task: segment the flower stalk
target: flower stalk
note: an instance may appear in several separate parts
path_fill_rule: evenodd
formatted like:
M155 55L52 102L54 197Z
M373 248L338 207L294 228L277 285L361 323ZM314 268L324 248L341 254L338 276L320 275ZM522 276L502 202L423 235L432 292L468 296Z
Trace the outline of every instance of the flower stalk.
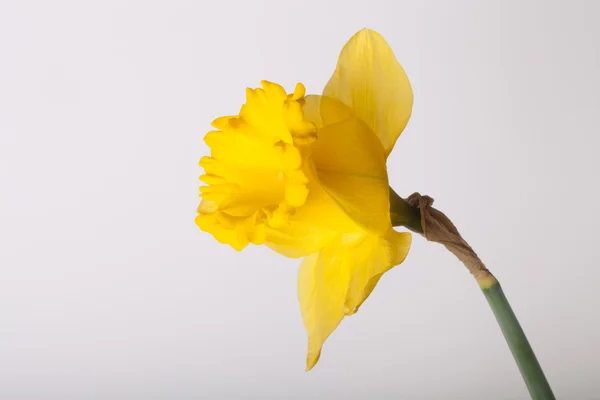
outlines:
M489 288L482 290L493 312L518 366L531 396L535 400L544 400L555 399L554 395L539 363L528 340L498 282Z
M390 212L393 226L404 226L412 231L420 234L428 240L442 244L462 262L477 281L493 312L524 380L532 399L537 400L551 400L556 399L529 342L510 305L498 281L489 271L466 241L461 237L453 223L441 212L432 207L433 199L416 193L410 196L407 200L403 199L390 189Z

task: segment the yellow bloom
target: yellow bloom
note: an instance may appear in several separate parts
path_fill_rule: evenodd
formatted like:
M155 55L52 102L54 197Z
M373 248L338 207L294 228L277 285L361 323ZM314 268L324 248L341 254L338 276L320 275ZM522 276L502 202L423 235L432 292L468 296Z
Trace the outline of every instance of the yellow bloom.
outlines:
M386 168L386 158L409 119L412 107L412 91L405 73L385 40L378 33L364 29L351 38L341 52L336 69L321 95L306 96L304 86L300 83L289 96L281 86L263 80L262 88L246 90L246 102L236 116L218 118L212 123L216 130L208 133L205 139L211 150L211 157L202 157L200 164L206 173L199 178L207 185L200 188L202 199L196 220L201 229L210 233L220 242L241 250L250 243L263 244L288 257L305 257L299 269L298 294L303 319L308 335L307 369L311 369L319 359L323 343L345 316L355 313L374 288L382 274L405 259L411 243L411 234L395 232L390 223L388 178Z

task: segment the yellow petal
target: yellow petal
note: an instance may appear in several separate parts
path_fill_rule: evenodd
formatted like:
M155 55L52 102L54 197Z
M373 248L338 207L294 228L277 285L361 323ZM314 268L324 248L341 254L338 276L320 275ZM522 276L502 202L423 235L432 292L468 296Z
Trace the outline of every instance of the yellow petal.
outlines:
M368 29L363 29L353 36L341 51L336 68L324 90L323 95L336 98L352 108L362 120L370 126L381 140L387 156L391 151L397 139L407 124L411 114L413 102L413 95L411 86L404 70L395 57L393 51L380 34Z
M292 143L292 138L290 133L286 127L282 111L287 95L284 89L279 85L266 81L261 81L262 88L253 89L247 88L246 93L246 102L241 108L240 113L240 117L259 132L261 136L265 137L274 142L278 140L282 140L286 143ZM213 123L219 122L218 119Z
M284 224L279 225L275 228L267 227L266 244L272 249L285 256L294 258L307 256L317 251L326 245L339 232L360 233L363 229L352 220L323 188L316 178L316 171L312 168L308 168L304 171L309 179L307 184L308 194L306 201L302 207L296 209L294 213L290 214Z
M385 160L384 150L377 138L366 124L354 116L350 118L325 126L318 131L318 139L311 147L311 158L314 163L318 179L322 187L335 201L354 221L367 229L381 234L387 232L390 226L389 203L389 188Z
M303 107L304 117L311 121L320 129L324 127L356 116L353 110L339 100L331 97L316 95L309 95L304 98L304 103Z
M218 211L208 214L200 214L196 217L195 222L203 231L210 232L218 242L225 244L228 244L238 251L240 251L250 243L249 239L241 228L245 224L239 224L236 220L241 218L231 217L224 213Z
M311 369L319 359L323 343L339 324L345 316L355 313L372 291L383 273L404 260L410 247L411 237L410 233L400 233L390 229L384 237L366 232L355 234L341 234L319 252L307 257L303 262L299 271L298 294L304 324L308 334L307 370Z
M335 237L336 232L329 230L320 229L317 227L313 227L305 223L293 221L288 221L288 223L277 228L267 227L265 244L273 250L287 257L294 258L304 257L314 253L321 249Z

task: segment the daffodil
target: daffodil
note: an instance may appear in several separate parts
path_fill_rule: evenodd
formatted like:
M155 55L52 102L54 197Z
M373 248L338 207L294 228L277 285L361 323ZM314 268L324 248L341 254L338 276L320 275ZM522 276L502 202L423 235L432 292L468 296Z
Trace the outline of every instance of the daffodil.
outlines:
M275 83L262 81L261 88L246 90L246 101L237 115L218 118L212 124L216 128L205 136L212 155L201 158L200 164L205 173L200 178L205 185L200 187L201 199L196 224L220 242L242 251L248 244L265 245L287 257L304 258L299 268L298 295L303 321L308 334L307 369L311 369L319 359L324 342L346 316L354 314L370 294L383 274L406 258L411 242L411 233L394 231L390 219L389 189L386 159L411 116L413 97L409 80L386 41L376 32L364 29L352 37L340 53L336 69L321 95L306 95L304 86L299 83L291 94Z

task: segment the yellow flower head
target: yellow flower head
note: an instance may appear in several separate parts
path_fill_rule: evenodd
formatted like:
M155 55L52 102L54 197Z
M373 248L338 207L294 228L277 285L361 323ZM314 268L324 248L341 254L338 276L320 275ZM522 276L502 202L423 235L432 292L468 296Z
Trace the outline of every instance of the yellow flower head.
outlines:
M380 35L366 28L351 38L341 52L336 69L321 95L306 96L304 86L299 83L290 95L281 86L263 80L261 89L247 89L246 100L238 115L219 118L212 122L216 130L208 133L204 139L211 149L211 157L202 157L200 164L206 173L199 178L207 185L200 187L201 200L196 221L201 229L210 233L220 242L241 250L250 243L263 244L288 257L305 257L299 270L298 295L303 319L309 337L307 369L311 369L319 359L323 343L345 316L355 313L369 295L384 272L404 261L410 246L411 234L395 232L390 222L388 181L386 167L386 158L410 118L413 98L409 81L389 46Z
M219 130L208 133L204 140L211 147L211 157L203 157L200 162L206 173L200 179L208 185L200 188L202 200L197 221L201 229L213 234L217 240L229 244L237 250L243 249L248 243L261 244L265 243L267 227L278 227L284 225L295 210L305 204L308 193L308 179L302 168L306 163L301 153L302 147L316 139L317 129L315 125L304 118L302 107L304 87L298 83L294 94L288 96L281 86L263 80L261 89L248 89L246 93L246 103L242 106L239 116L219 118L212 123Z

